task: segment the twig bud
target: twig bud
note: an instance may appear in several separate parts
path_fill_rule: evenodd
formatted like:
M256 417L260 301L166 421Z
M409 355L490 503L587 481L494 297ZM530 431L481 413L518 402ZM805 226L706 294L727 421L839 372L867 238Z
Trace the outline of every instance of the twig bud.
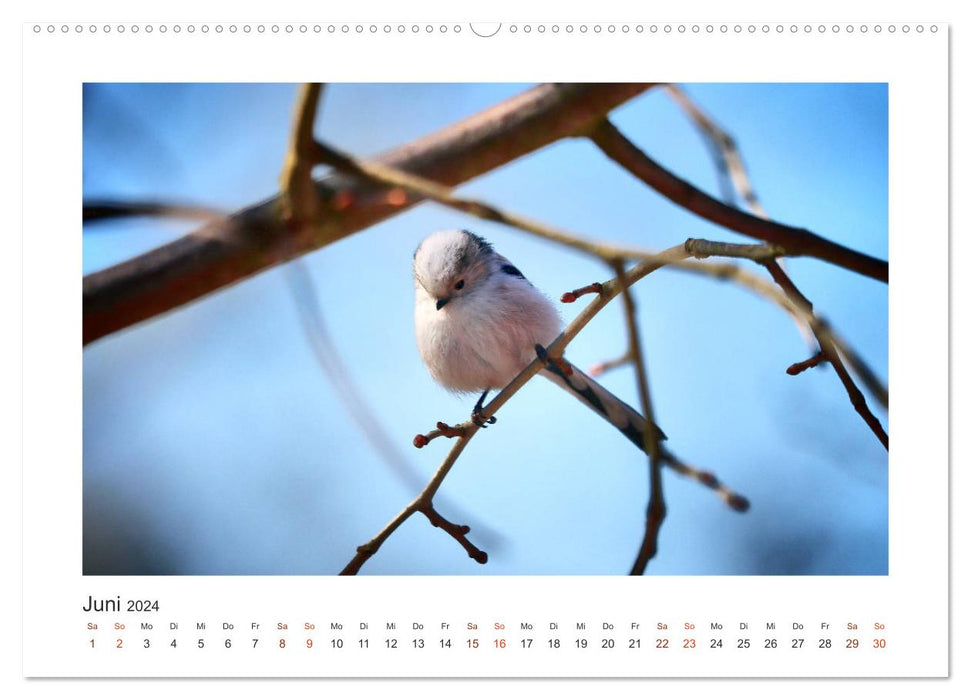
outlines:
M343 211L351 207L354 203L356 198L353 192L347 189L342 189L335 193L332 199L332 206L337 211Z
M727 502L730 507L738 512L744 512L748 511L750 504L749 500L743 496L736 494L730 494L727 498Z
M402 206L406 204L408 200L408 194L402 187L397 187L392 189L387 193L386 200L388 203L394 206Z
M573 303L581 296L591 293L603 294L603 284L596 282L581 288L575 289L562 295L560 299L562 303Z

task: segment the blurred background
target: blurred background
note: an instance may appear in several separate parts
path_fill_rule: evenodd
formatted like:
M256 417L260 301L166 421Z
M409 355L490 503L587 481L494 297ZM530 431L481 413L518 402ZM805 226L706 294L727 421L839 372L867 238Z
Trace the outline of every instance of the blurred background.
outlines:
M554 300L564 291L613 276L602 263L511 229L425 204L303 258L303 284L293 287L293 271L280 266L154 320L94 342L83 349L83 569L85 574L334 574L421 490L452 444L441 438L419 452L410 441L440 421L465 421L476 398L455 398L431 380L416 351L413 327L412 252L423 237L439 229L468 228L484 236ZM666 470L667 517L648 574L887 574L888 568L888 455L854 410L832 369L824 366L790 378L784 369L813 354L789 317L777 307L737 287L664 269L635 285L655 414L677 456L714 474L753 503L746 515L731 511L709 491ZM363 568L362 574L626 574L641 542L648 494L647 460L620 433L540 377L527 385L469 445L435 499L442 516L471 526L470 540L490 554L486 566L473 562L455 541L418 514L405 523ZM263 84L86 84L83 95L84 200L168 201L233 211L275 194L298 86ZM691 84L684 90L737 140L758 197L770 216L886 260L888 255L888 96L886 84ZM660 250L690 237L752 243L669 203L615 165L583 139L557 143L461 186L460 192L593 238ZM351 155L371 156L480 111L529 87L497 84L337 84L326 87L316 132ZM805 295L886 382L888 375L888 286L811 259L792 259L788 270ZM703 136L663 91L653 89L612 113L614 123L654 159L716 197L720 195L717 172ZM83 274L110 266L198 228L192 221L133 219L84 227ZM398 453L393 466L347 412L317 361L300 318L318 302L328 334L344 364L344 381L353 384ZM620 303L613 303L570 346L566 356L582 367L618 356L627 348ZM637 407L633 370L624 367L601 377L606 387ZM584 306L558 305L566 323ZM871 400L874 412L888 430L886 414Z

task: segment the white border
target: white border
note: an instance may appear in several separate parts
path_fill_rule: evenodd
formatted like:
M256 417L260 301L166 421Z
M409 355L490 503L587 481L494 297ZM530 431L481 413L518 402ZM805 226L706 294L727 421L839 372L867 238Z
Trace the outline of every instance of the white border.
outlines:
M64 178L53 208L45 183L51 162L80 164L80 82L84 80L400 80L523 80L522 65L534 66L532 80L741 80L886 81L891 83L891 375L895 392L890 424L914 428L896 430L891 458L891 577L879 578L786 580L791 599L849 615L889 617L895 640L888 674L857 663L837 675L937 675L946 672L946 560L947 426L946 329L946 269L939 253L947 230L946 36L870 34L862 51L860 38L830 33L756 36L659 34L651 41L622 41L615 35L587 35L582 52L543 38L542 65L535 65L537 39L501 34L484 46L470 46L468 35L434 35L419 42L389 37L378 53L349 36L324 45L307 35L267 36L265 50L252 50L252 41L230 36L94 36L24 37L24 151L24 211L24 259L24 305L25 673L36 674L98 675L103 669L77 652L75 635L53 633L76 625L76 609L92 587L79 578L79 536L49 525L67 516L80 523L80 377L77 344L80 333L80 304L70 305L80 267L80 237L60 241L63 257L50 261L47 232L76 230L80 183ZM559 610L576 608L592 586L609 601L648 594L679 617L699 615L697 601L710 598L715 579L653 579L640 584L618 579L515 579L461 580L462 595L453 601L430 589L454 581L392 578L369 581L357 587L394 587L397 596L438 606L455 605L464 615L468 600L493 600L495 608L473 615L518 617L527 614L511 606L518 597ZM160 586L169 605L188 606L201 590L209 601L274 617L271 602L257 596L268 584L285 589L290 601L347 600L351 597L343 580L193 580L190 591L178 580L118 580L118 593L144 595ZM730 599L735 610L765 610L765 600L777 594L780 579L717 579L720 612ZM709 663L704 669L673 663L660 670L675 675L736 675L740 667ZM380 51L407 50L409 64L384 65ZM588 58L599 53L613 58L610 70ZM794 672L783 663L756 675ZM224 666L204 668L206 674L227 675ZM474 667L451 668L454 673L478 675ZM930 237L913 246L912 230ZM50 425L60 426L59 440L50 440ZM594 618L609 614L605 606L587 614ZM689 611L669 601L690 601ZM444 52L462 60L440 61ZM919 51L902 44L924 42ZM368 50L352 62L347 54ZM135 664L127 672L146 672ZM401 672L415 672L414 662ZM323 77L315 66L328 67Z

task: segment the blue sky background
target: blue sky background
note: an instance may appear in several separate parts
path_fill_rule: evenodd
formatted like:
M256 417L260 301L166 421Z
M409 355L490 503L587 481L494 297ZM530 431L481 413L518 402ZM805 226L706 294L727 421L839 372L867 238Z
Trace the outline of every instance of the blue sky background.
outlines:
M414 485L388 466L339 404L303 333L285 268L275 268L174 312L96 342L83 350L84 573L179 574L333 574L417 493ZM886 574L888 569L887 453L855 413L831 368L789 377L784 369L811 353L790 319L777 308L741 289L671 270L653 274L635 287L656 417L680 458L711 471L753 502L748 514L736 514L703 488L668 471L665 482L668 512L651 574ZM452 539L417 515L400 528L362 570L374 574L622 574L628 571L641 540L648 489L646 458L599 418L543 379L534 380L500 411L498 424L475 437L439 492L442 515L472 525L471 539L491 555L488 565L478 566ZM362 395L423 484L452 445L440 439L419 452L410 441L440 420L464 421L474 400L453 397L430 380L413 341L411 255L418 242L431 231L462 226L484 235L550 297L611 274L592 258L428 203L305 257L331 335ZM297 87L292 85L109 85L84 86L84 197L199 203L231 211L275 193ZM888 98L885 84L686 85L687 92L736 137L759 197L771 216L886 260L888 253ZM750 242L672 205L614 165L583 139L558 143L466 184L459 191L591 237L661 250L691 237ZM372 155L458 120L522 91L527 85L337 85L328 86L316 128L329 142L356 155ZM818 261L794 258L788 268L803 292L885 380L888 373L888 287ZM650 91L614 112L614 123L655 159L717 197L720 188L710 154L696 129L662 91ZM194 228L183 222L138 220L86 227L82 271L87 274L153 248ZM570 346L566 355L582 367L623 353L625 338L620 303L609 306ZM605 386L637 406L632 370L623 368L604 377ZM583 307L561 305L567 323Z

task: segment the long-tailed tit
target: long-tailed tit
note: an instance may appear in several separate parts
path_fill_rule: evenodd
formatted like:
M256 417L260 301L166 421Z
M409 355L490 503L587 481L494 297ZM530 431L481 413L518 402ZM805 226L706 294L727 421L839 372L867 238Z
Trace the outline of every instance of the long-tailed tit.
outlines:
M433 233L421 243L415 253L413 266L416 295L415 317L417 342L420 353L433 378L444 387L459 393L482 392L473 412L473 421L482 426L481 407L489 391L504 387L537 356L537 345L545 348L559 335L562 323L556 309L547 297L533 286L509 260L497 253L486 240L464 229ZM548 363L542 374L583 402L612 424L639 448L643 450L646 421L640 414L565 360ZM655 427L662 440L665 434Z

